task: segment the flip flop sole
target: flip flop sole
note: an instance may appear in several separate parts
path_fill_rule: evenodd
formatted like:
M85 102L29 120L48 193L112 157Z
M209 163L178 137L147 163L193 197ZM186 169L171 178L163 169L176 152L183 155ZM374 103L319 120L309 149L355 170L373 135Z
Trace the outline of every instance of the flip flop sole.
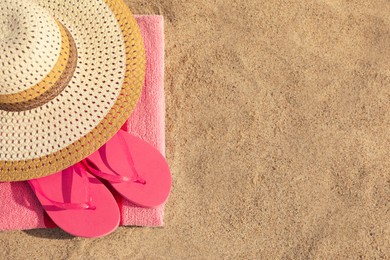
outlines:
M170 170L167 161L161 153L152 146L143 140L124 131L120 130L113 138L106 143L103 147L88 158L103 172L115 175L116 173L131 178L133 175L129 160L123 148L128 149L136 170L141 178L147 182L144 184L134 181L117 183L109 182L111 186L115 189L125 198L137 205L150 208L158 206L164 203L168 198L171 188L172 180ZM127 146L123 146L123 142L124 140Z
M94 176L86 172L89 183L85 183L85 179L75 172L73 166L63 171L43 178L33 180L38 183L45 196L39 193L35 192L36 196L51 219L62 229L66 232L75 236L92 238L104 236L112 232L118 227L120 219L120 212L117 204L111 192ZM92 199L91 204L95 206L95 209L62 209L55 206L44 196L52 200L67 203L84 203L88 200L85 185L89 185L89 195ZM30 182L30 185L34 191L34 185Z

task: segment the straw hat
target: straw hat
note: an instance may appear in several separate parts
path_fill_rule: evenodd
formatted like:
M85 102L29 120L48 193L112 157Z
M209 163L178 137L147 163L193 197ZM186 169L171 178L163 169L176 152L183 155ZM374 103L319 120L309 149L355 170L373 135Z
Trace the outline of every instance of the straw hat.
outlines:
M141 35L135 20L123 0L96 0L90 1L68 0L0 0L0 181L13 181L33 179L51 174L64 169L83 159L97 150L119 130L133 109L140 95L144 79L145 57Z

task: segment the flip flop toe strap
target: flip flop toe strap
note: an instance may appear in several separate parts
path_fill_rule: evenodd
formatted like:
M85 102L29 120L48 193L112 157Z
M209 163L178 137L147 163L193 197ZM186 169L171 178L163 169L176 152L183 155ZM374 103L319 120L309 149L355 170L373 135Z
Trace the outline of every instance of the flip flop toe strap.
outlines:
M116 183L129 182L133 182L141 184L146 184L146 182L139 174L134 163L134 161L130 151L126 144L127 143L119 131L117 134L120 140L120 144L125 155L130 168L133 175L131 178L122 175L114 171L112 172L116 174L116 175L111 174L100 171L96 165L89 159L87 158L82 161L83 165L92 173L97 176L110 182Z
M61 209L70 210L74 209L77 210L82 210L84 209L93 210L97 208L92 204L92 198L90 195L90 193L88 181L88 177L86 174L86 170L83 166L77 165L73 166L78 168L80 173L80 174L84 181L86 185L84 185L85 189L86 199L87 202L83 203L72 203L56 201L48 197L43 190L40 185L38 180L34 179L35 180L29 180L29 182L33 188L36 193L38 193L48 201L54 206ZM43 205L43 207L49 207L44 205Z
M118 134L121 141L120 143L122 147L122 148L125 152L126 157L130 167L133 173L133 181L142 184L146 184L146 181L141 177L140 176L138 170L137 170L132 156L128 146L127 147L126 142L124 138L120 132L116 134Z
M96 176L109 181L112 182L118 183L123 182L127 182L131 179L125 176L118 175L114 175L103 172L92 166L90 165L93 163L86 159L82 161L83 165L86 166L89 171Z
M135 182L143 184L147 183L141 178L137 175L131 178L121 175L115 175L107 173L104 172L97 169L90 160L86 159L82 161L83 165L93 174L96 176L114 183L131 182Z

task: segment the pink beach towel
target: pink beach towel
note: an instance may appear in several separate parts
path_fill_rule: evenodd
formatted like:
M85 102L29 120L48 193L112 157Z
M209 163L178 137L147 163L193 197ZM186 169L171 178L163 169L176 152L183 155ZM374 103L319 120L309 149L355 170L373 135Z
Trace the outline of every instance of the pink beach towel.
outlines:
M136 18L142 32L144 39L147 61L147 66L145 84L141 99L132 115L123 127L123 129L142 138L154 146L164 154L165 150L165 135L164 131L165 127L164 120L165 115L163 81L164 53L163 16L137 16ZM39 228L46 228L55 226L45 213L26 182L15 182L13 183L0 183L0 230L23 230ZM164 205L154 209L147 209L138 207L116 195L121 212L121 225L152 226L163 226L163 221Z

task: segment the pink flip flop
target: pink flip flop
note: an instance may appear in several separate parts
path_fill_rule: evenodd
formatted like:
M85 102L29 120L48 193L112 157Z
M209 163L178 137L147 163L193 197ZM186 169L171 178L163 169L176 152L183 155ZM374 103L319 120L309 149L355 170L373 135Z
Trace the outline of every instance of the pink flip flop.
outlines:
M49 216L55 224L66 232L75 236L92 238L106 235L112 232L118 227L120 219L120 214L118 206L113 196L107 188L94 176L89 173L83 165L79 163L62 171L52 175L45 177L28 181L38 199Z
M153 147L143 140L124 131L120 130L117 134L95 153L86 158L83 162L92 174L100 178L107 180L113 188L119 192L122 196L135 204L144 207L155 207L164 203L168 198L171 188L171 175L168 164L163 156Z

